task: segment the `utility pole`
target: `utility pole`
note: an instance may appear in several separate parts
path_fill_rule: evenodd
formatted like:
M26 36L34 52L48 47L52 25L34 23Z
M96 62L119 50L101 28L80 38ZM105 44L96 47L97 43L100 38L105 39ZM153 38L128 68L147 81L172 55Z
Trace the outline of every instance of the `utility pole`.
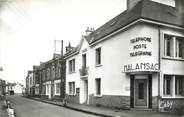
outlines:
M0 67L0 71L3 71L3 67Z

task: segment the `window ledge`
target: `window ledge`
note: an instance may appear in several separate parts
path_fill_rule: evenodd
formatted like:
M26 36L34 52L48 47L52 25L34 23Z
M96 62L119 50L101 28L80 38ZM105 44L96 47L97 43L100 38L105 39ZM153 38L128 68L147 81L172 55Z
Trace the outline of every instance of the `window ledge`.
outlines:
M97 98L102 98L102 95L93 95Z
M72 72L67 73L69 74L77 73L74 71Z
M184 58L178 58L180 57L177 58L165 56L161 58L164 59L173 60L180 61L184 61Z
M70 96L76 96L76 94L67 94Z
M98 64L94 67L101 67L102 65L103 64Z
M182 99L180 98L184 99L184 96L163 96L162 99Z
M58 94L54 94L58 96L59 94L60 96L59 92Z

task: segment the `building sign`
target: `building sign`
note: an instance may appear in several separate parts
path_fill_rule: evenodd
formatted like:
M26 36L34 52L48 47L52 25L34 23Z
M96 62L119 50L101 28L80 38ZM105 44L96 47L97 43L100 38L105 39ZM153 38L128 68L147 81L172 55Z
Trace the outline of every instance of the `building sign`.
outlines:
M159 64L157 63L135 63L137 64L132 64L124 65L124 70L125 72L132 71L136 71L140 70L147 71L158 71L159 69Z
M143 71L158 71L159 69L159 65L156 61L155 63L154 57L151 56L153 56L153 52L152 48L153 45L151 37L137 37L130 40L130 50L129 54L130 60L131 61L130 64L128 64L124 65L124 72Z
M159 100L159 111L162 112L168 112L172 110L173 102L172 100Z
M151 56L152 55L152 51L148 50L147 49L147 45L148 47L147 43L151 43L151 38L149 37L136 37L138 38L131 39L130 42L132 44L133 52L130 52L130 57L139 56Z

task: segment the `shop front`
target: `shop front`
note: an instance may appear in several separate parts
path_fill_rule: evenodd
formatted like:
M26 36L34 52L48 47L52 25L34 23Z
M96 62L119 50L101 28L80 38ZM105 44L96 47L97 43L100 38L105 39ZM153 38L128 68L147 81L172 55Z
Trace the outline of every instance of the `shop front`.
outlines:
M158 46L158 39L156 32L150 33L152 29L147 27L143 28L141 33L143 33L141 35L130 38L129 45L129 50L127 54L127 60L123 67L124 67L124 72L130 79L130 108L150 109L155 108L156 103L155 99L158 98L158 81L160 69L159 59ZM144 32L148 33L144 36L143 37ZM152 88L155 87L154 89Z

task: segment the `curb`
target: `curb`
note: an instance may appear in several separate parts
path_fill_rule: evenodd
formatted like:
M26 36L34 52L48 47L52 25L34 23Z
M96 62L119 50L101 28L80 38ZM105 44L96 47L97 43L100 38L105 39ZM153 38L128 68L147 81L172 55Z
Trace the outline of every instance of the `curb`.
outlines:
M33 98L25 97L23 98L26 98L38 101L50 104L54 105L59 106L73 110L74 110L85 113L99 116L108 117L123 117L121 116L116 116L104 114L96 112L94 112L86 110L73 107L69 106L65 106L57 104L43 100Z

